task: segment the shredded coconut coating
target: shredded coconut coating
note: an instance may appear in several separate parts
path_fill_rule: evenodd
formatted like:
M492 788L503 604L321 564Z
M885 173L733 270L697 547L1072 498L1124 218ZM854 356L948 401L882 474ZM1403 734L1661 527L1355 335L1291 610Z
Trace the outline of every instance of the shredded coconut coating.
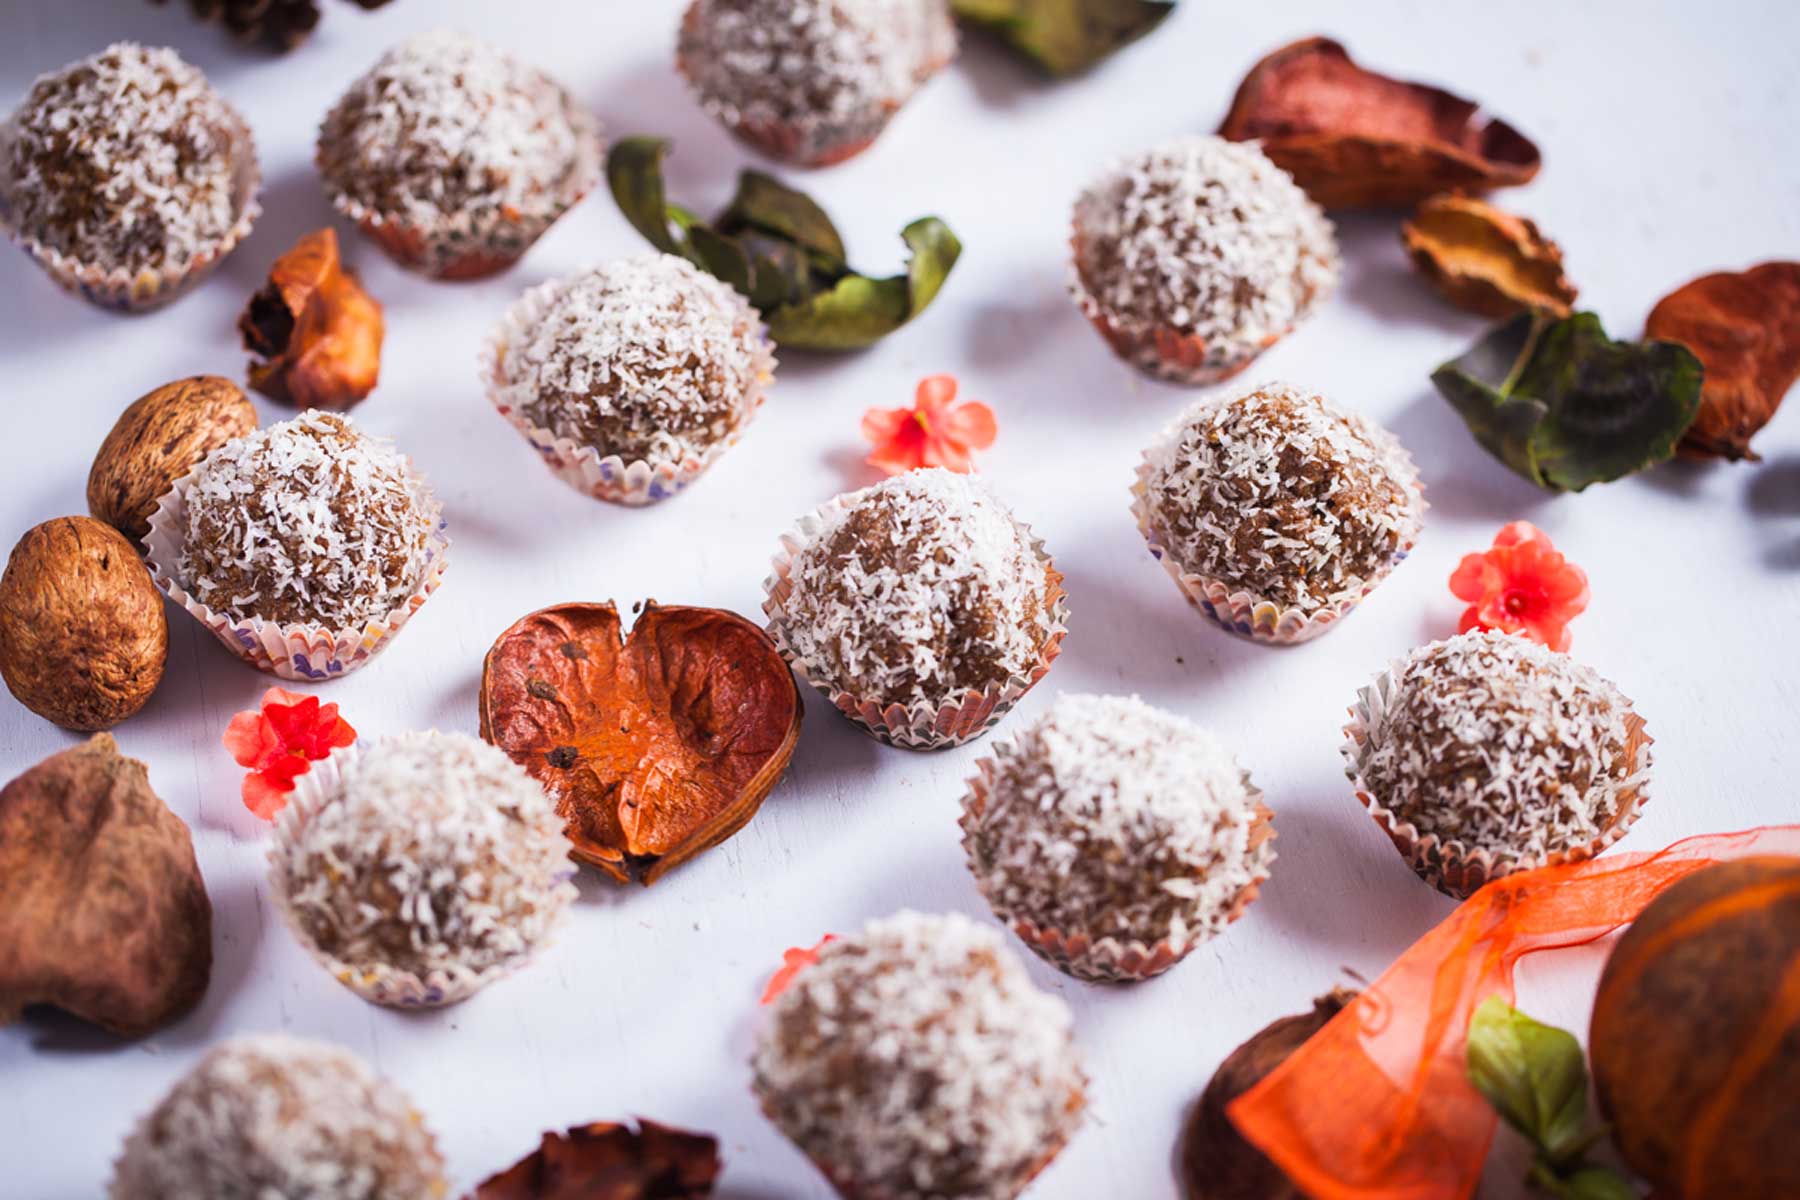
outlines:
M694 0L683 24L678 47L678 62L705 109L729 128L785 127L801 132L803 145L853 144L875 136L893 112L956 53L957 37L947 0Z
M443 1163L433 1139L404 1092L349 1053L329 1044L270 1034L235 1038L212 1049L138 1125L126 1143L109 1190L112 1200L432 1200L444 1194Z
M562 281L542 318L504 346L499 364L504 396L541 428L629 463L640 460L679 462L722 443L750 419L769 357L758 313L736 291L677 256L651 252L613 262Z
M997 914L1008 922L1023 918L1041 929L1152 944L1164 940L1183 948L1223 931L1243 890L1267 876L1274 854L1269 841L1250 847L1258 799L1229 751L1195 723L1146 704L1134 696L1066 695L995 753L995 770L982 815L971 830L971 867Z
M309 623L345 630L387 617L419 588L427 572L440 507L388 441L368 437L341 415L309 411L293 419L252 432L214 451L196 470L187 491L184 537L176 566L183 585L205 605L239 620L263 619L285 624Z
M1219 579L1252 595L1307 612L1326 607L1385 575L1419 533L1423 508L1416 468L1392 434L1361 416L1341 409L1318 394L1283 383L1266 383L1236 395L1202 400L1184 411L1147 453L1146 497L1153 524L1174 561L1187 573Z
M831 942L776 1000L753 1060L755 1090L773 1122L847 1194L898 1200L1011 1200L1075 1131L1081 1120L1085 1080L1073 1040L1071 1014L1060 1000L1037 989L996 933L960 915L931 916L906 911L869 924L860 935Z
M324 120L318 140L318 163L330 188L383 216L440 232L451 226L489 243L509 225L536 230L563 211L586 154L599 139L599 123L548 75L471 36L450 30L417 35L388 51L369 73L355 81Z
M962 689L981 689L1029 671L1050 634L1053 620L1048 570L1019 523L983 483L937 467L900 474L850 496L793 558L786 633L797 654L843 691L889 704L940 703Z
M1498 864L1525 863L1594 841L1618 813L1621 793L1640 782L1627 747L1629 702L1612 683L1568 656L1521 637L1476 630L1414 651L1392 669L1392 692L1373 717L1359 775L1378 803L1425 834L1490 854Z
M1335 287L1341 265L1332 225L1303 191L1254 144L1190 134L1122 160L1079 196L1074 212L1076 280L1113 325L1135 336L1166 329L1201 339L1211 360L1230 362L1249 358L1294 328Z
M438 968L480 972L521 960L543 942L567 906L570 848L554 803L540 785L501 751L469 735L434 731L391 736L345 765L338 787L309 812L276 872L300 931L323 953L360 971L384 967L424 977Z
M15 228L61 254L107 270L180 269L227 240L239 216L237 155L250 150L238 141L245 124L199 72L172 50L121 43L38 79L0 134L0 209Z

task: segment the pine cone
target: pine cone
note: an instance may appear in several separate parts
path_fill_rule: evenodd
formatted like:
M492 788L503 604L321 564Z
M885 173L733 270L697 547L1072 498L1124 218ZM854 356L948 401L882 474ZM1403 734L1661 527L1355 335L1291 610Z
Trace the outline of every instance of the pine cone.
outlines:
M219 20L232 35L247 43L261 43L280 51L291 50L303 42L321 20L321 12L315 0L186 0L196 18L205 21ZM379 8L390 0L353 0L363 9ZM150 0L155 4L165 5L169 0Z

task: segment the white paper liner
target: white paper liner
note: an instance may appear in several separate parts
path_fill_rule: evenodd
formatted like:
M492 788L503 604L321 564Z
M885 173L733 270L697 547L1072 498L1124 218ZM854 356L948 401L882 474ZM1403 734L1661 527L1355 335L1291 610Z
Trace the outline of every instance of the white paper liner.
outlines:
M262 180L251 128L233 107L223 105L232 122L229 128L236 221L216 244L202 251L179 268L171 264L132 273L121 267L108 269L62 253L20 230L13 222L9 200L10 181L0 177L0 228L63 288L106 309L129 313L146 312L171 302L200 282L249 235L262 210L257 195ZM10 160L10 144L14 134L10 122L0 122L0 165Z
M1379 802L1362 774L1372 730L1384 723L1395 685L1393 664L1360 691L1344 731L1346 739L1341 748L1346 761L1346 774L1355 787L1357 797L1417 875L1444 893L1463 900L1488 882L1514 872L1592 859L1623 838L1648 800L1647 782L1652 762L1652 742L1642 719L1628 707L1626 715L1627 749L1633 756L1630 775L1620 783L1617 810L1610 825L1591 841L1533 858L1501 863L1488 850L1467 848L1460 840L1444 840L1436 834L1426 834Z
M766 326L757 320L756 366L750 392L743 400L741 421L722 441L680 460L636 460L627 462L617 454L602 456L598 450L540 427L523 411L503 368L506 347L538 324L565 283L555 279L528 290L512 306L479 352L479 370L491 404L526 438L552 472L567 485L593 498L628 506L643 506L674 496L696 480L729 449L737 443L763 403L777 363Z
M1148 481L1153 469L1147 455L1139 465L1132 489L1132 513L1150 552L1198 612L1221 629L1255 642L1273 645L1297 645L1324 634L1357 607L1408 556L1417 543L1423 514L1428 507L1421 482L1412 482L1416 498L1413 523L1390 560L1354 589L1309 612L1283 605L1216 578L1185 571L1168 552L1148 497ZM1411 465L1410 455L1396 443L1397 452Z
M796 530L784 535L764 585L768 635L797 675L829 699L838 710L882 743L910 750L944 750L976 740L997 724L1025 693L1043 677L1060 654L1069 614L1062 578L1042 543L1023 522L1015 521L1048 574L1050 590L1049 629L1034 663L1024 672L982 689L961 688L937 703L886 704L842 690L832 683L824 666L807 662L788 637L786 603L792 589L790 575L794 559L833 514L845 509L858 492L834 498L798 522Z
M408 1008L444 1007L461 1001L529 963L549 940L548 936L520 954L478 970L459 964L433 969L424 975L379 964L357 967L323 951L307 932L287 893L285 866L309 817L337 794L343 770L359 757L359 745L338 749L296 780L296 788L277 817L269 854L269 889L273 902L292 935L332 976L366 1001L387 1007ZM549 898L550 923L578 897L573 860Z
M314 683L336 678L360 668L386 648L441 583L448 561L449 540L441 516L429 541L426 574L414 592L380 620L368 622L361 627L333 629L319 624L284 625L258 618L243 620L215 611L187 591L177 572L186 526L186 498L199 464L173 483L171 490L158 500L143 541L148 568L158 587L217 637L234 654L257 669L287 680ZM404 460L409 478L433 515L442 510L408 460Z
M976 762L976 775L969 780L959 821L966 859L977 887L996 914L1037 955L1069 975L1090 982L1130 983L1146 980L1164 972L1217 934L1204 928L1194 928L1180 941L1165 937L1154 942L1108 937L1095 941L1086 934L1043 928L1023 916L1003 912L990 893L986 876L979 870L976 846L977 828L998 772L997 760L985 757ZM1271 812L1247 771L1240 768L1241 779L1257 815L1250 828L1248 849L1252 850L1276 838ZM1226 914L1226 924L1236 921L1253 903L1270 874L1266 864L1233 898Z

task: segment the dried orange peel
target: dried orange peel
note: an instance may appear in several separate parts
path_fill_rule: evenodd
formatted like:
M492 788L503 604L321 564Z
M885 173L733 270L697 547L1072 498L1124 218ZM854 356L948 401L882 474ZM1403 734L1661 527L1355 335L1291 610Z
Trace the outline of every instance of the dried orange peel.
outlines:
M1559 317L1570 315L1578 291L1564 274L1561 247L1543 235L1534 221L1507 213L1482 201L1461 195L1438 195L1423 201L1411 219L1402 225L1402 241L1415 266L1456 306L1490 317L1508 317L1527 310L1543 311Z
M260 358L250 364L250 384L259 392L302 409L346 410L367 397L378 383L384 328L383 310L342 263L335 231L327 228L306 235L274 264L267 284L253 298L238 322L247 349Z

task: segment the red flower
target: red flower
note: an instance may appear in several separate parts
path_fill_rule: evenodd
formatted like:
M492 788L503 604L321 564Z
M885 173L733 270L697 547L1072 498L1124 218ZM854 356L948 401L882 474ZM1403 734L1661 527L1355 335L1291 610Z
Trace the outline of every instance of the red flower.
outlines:
M865 461L892 476L914 468L937 466L967 474L974 470L972 452L990 447L998 432L992 409L978 401L954 405L958 383L952 375L934 375L919 382L913 408L870 409L864 414L861 426L863 436L876 446Z
M235 714L221 740L238 764L251 769L242 786L242 799L253 814L270 821L286 806L288 794L294 791L297 777L308 772L312 762L326 759L333 750L354 743L357 732L339 716L337 703L322 704L316 696L302 696L274 686L264 694L259 708Z
M783 966L772 975L760 1000L760 1004L766 1006L770 1004L784 992L798 974L807 967L817 963L821 949L836 938L828 933L816 944L809 948L790 948L783 953Z
M1526 521L1516 521L1503 528L1488 551L1465 556L1448 582L1454 595L1472 604L1463 614L1457 630L1488 629L1520 634L1559 651L1567 651L1572 640L1566 623L1586 609L1590 596L1586 573L1557 552L1548 536Z

